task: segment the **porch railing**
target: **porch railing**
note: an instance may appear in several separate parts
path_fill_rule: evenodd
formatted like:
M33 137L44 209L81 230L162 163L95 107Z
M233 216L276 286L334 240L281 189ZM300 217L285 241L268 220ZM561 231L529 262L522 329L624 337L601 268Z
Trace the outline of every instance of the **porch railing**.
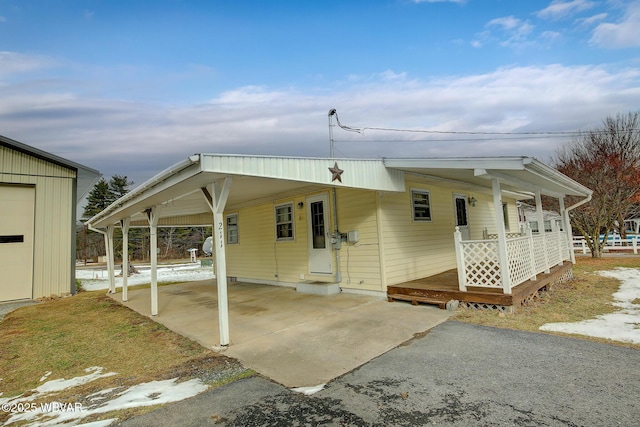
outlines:
M498 239L468 240L463 242L460 231L456 229L454 234L458 267L459 289L465 292L467 287L495 288L502 289L504 293L511 293L511 288L528 280L535 280L538 274L549 271L552 266L561 264L565 260L570 259L570 251L566 235L563 231L546 232L545 234L532 234L530 230L525 235L511 235L506 240L506 248L507 264L504 269L500 267L499 244ZM503 269L509 276L509 281L502 280Z

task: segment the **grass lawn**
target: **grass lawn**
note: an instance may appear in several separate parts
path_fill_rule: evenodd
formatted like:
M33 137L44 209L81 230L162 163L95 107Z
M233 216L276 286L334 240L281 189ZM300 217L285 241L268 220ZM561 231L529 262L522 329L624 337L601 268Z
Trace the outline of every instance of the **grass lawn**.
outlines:
M182 381L200 377L212 388L254 374L236 361L209 350L114 301L102 291L94 291L20 308L6 316L0 324L0 390L3 398L20 395L42 385L41 378L49 372L48 380L63 378L67 379L87 375L85 368L97 366L117 374L65 390L44 399L57 402L78 402L88 406L86 395L117 387L126 387L150 381L178 378ZM121 419L150 410L155 407L139 407L116 414L108 413L95 419L116 417ZM9 415L0 411L0 423L5 422Z
M578 257L573 270L574 280L562 284L554 285L551 291L542 293L541 298L518 309L512 314L503 314L487 310L459 309L452 318L460 321L496 327L515 329L534 332L540 332L539 327L546 323L559 322L575 322L593 318L598 315L610 313L618 310L610 304L613 300L612 296L618 289L620 284L618 280L601 276L595 272L606 270L613 270L618 267L640 268L640 257L607 257L599 259L593 259L589 257ZM578 335L571 335L572 337L581 338L628 347L640 349L640 345Z

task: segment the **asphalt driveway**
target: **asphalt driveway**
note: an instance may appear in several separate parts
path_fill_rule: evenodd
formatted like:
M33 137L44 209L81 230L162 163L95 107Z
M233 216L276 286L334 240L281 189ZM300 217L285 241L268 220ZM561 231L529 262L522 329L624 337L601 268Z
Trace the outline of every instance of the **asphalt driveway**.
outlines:
M640 394L640 351L571 338L485 327L452 321L448 321L437 326L424 336L415 338L333 381L324 390L309 396L294 392L263 377L248 378L124 422L124 426L195 426L208 425L235 426L297 426L301 425L356 426L413 426L417 425L468 426L636 426L640 417L638 398Z

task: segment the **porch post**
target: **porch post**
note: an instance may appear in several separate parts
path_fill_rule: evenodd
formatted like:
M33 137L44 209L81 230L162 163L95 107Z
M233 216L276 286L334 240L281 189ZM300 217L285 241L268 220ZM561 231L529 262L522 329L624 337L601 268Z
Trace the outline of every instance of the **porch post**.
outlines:
M538 226L539 234L542 239L544 251L545 273L548 274L550 273L550 269L548 253L546 234L545 228L540 190L538 189L535 193L536 208L536 212L538 219Z
M157 226L159 219L159 215L161 207L157 205L148 210L147 213L150 229L150 240L151 282L151 316L158 316L158 297L157 274Z
M455 227L454 237L456 257L459 288L460 291L466 292L466 277L464 257L464 252L462 246L462 236L458 226Z
M115 293L115 283L114 260L114 244L113 242L114 226L109 224L106 228L105 238L106 250L107 264L109 283L109 289L108 293Z
M498 178L491 177L494 207L495 212L498 238L498 257L500 273L503 287L503 292L506 294L511 294L511 282L508 259L507 249L506 232L503 214L500 185Z
M568 212L565 206L564 198L562 195L559 199L563 230L564 230L566 240L569 251L569 260L574 264L576 263L574 250L573 243L573 237L572 228ZM582 253L586 253L586 249L585 251ZM584 245L583 248L584 251Z
M218 309L220 341L220 346L224 347L228 346L230 341L229 326L227 283L225 241L224 218L224 212L232 181L232 177L225 177L223 182L214 182L211 186L211 206L213 213L213 246L215 251L216 269L216 279L218 295Z
M537 280L536 264L535 255L535 249L532 232L528 222L524 225L527 234L529 250L530 254L531 270L533 274L530 280Z
M123 237L122 246L122 301L124 302L128 301L128 272L129 268L128 257L128 236L130 224L130 217L121 220L122 233Z

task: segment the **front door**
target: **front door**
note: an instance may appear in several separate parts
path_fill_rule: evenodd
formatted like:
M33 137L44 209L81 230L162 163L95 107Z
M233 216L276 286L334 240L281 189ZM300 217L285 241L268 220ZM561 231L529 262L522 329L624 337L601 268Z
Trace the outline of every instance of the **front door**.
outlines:
M313 274L332 274L332 248L330 240L329 231L328 213L329 207L327 194L323 194L307 198L307 210L309 265L309 271Z
M456 219L456 226L459 227L462 236L462 240L470 240L470 233L468 221L467 208L467 195L455 194L454 197L454 204Z

